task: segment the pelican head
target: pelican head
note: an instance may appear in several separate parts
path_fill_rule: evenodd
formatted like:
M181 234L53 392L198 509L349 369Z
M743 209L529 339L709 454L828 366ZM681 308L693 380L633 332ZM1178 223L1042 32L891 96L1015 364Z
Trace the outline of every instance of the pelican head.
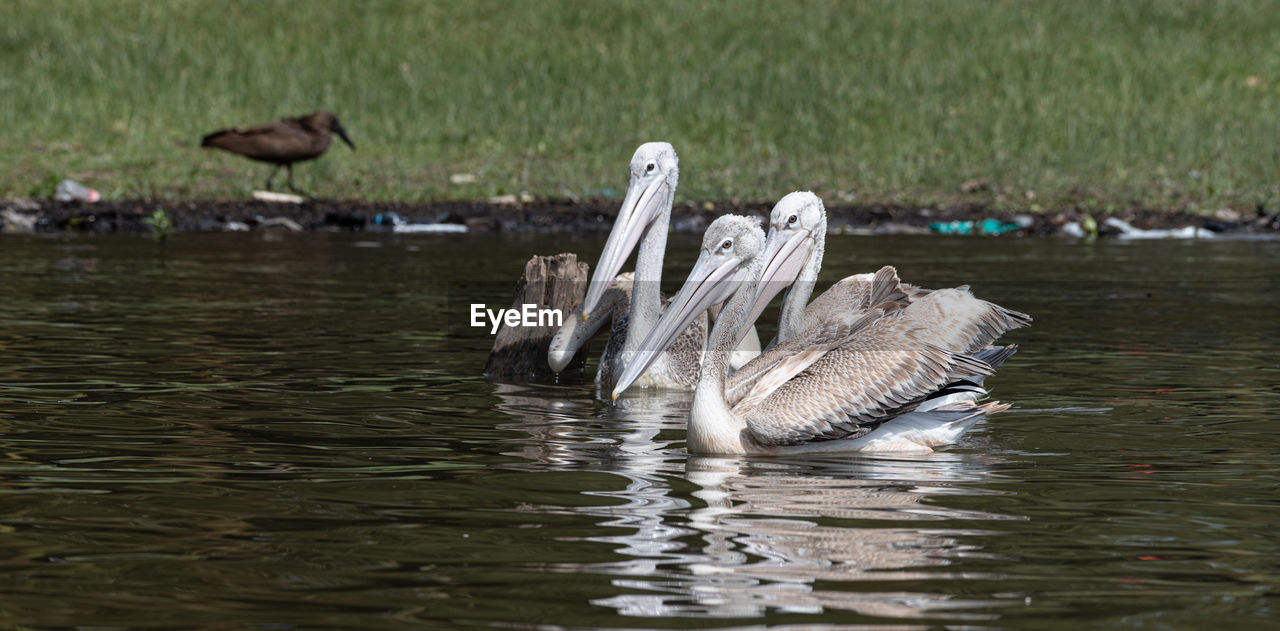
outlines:
M584 323L599 303L610 282L615 278L649 226L660 219L667 220L678 180L678 160L672 144L664 142L650 142L641 145L634 154L629 166L630 183L618 215L600 258L593 272L592 279L582 305L582 318Z
M771 211L769 229L764 251L765 267L757 287L751 311L743 328L755 321L775 296L793 282L814 254L821 255L820 244L825 234L827 221L824 204L815 193L797 191L784 196Z
M657 324L648 334L617 380L612 396L613 401L643 374L657 358L695 318L712 307L729 299L746 282L759 272L758 260L765 249L765 237L758 218L726 215L715 220L706 230L699 257L682 288L662 315Z

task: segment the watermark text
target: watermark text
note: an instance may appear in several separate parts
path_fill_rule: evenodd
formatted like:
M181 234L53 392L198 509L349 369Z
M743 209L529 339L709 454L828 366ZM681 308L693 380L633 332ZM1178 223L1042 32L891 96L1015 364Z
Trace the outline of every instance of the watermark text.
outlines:
M526 327L561 326L563 322L563 315L560 309L541 308L536 304L524 304L518 309L488 309L484 303L471 303L471 327L490 327L490 334L496 334L500 327L504 324L509 327Z

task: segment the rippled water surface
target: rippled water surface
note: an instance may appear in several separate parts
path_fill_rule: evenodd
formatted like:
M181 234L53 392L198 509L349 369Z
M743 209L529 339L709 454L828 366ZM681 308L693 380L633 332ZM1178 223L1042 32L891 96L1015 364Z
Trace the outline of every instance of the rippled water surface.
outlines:
M571 250L594 262L605 236L560 239L478 236L178 235L164 251L143 237L0 237L0 624L6 627L355 629L480 627L557 629L792 628L1264 628L1280 619L1276 588L1280 570L1280 243L1082 243L1050 240L832 237L824 279L896 264L903 279L931 287L970 283L978 295L1034 315L1035 326L1005 336L1022 349L988 385L1015 408L985 420L953 448L930 455L757 459L690 457L682 450L688 395L637 396L608 407L581 376L555 385L496 385L479 376L492 338L468 327L470 301L505 307L527 256ZM667 286L677 288L692 260L696 239L677 235L668 256Z

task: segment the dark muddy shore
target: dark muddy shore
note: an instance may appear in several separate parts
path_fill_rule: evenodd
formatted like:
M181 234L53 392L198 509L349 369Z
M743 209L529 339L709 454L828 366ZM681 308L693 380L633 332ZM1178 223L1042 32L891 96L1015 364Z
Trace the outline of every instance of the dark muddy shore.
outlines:
M539 200L516 204L481 201L409 203L316 199L297 204L256 201L179 201L146 199L89 203L46 200L13 200L0 202L5 232L150 232L154 228L145 220L161 209L168 215L173 231L217 231L257 229L391 231L396 222L464 224L470 232L603 232L611 228L620 200ZM828 206L830 231L854 233L924 233L946 230L935 224L957 222L974 222L972 232L979 233L983 222L1000 226L1001 234L1048 235L1063 232L1068 223L1080 222L1088 213L1073 209L1021 213L994 209L984 203L929 207L883 204ZM1177 229L1191 226L1218 233L1280 232L1280 213L1260 208L1251 213L1223 212L1210 216L1179 212L1139 209L1095 216L1100 234L1121 231L1104 223L1104 217L1116 217L1139 229ZM728 212L766 217L772 203L677 203L672 215L672 230L699 233L715 217Z

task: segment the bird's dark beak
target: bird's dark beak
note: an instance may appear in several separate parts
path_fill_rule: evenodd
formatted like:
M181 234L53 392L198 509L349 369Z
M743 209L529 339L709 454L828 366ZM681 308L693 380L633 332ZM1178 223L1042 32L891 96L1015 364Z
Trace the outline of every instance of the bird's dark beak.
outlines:
M357 148L347 135L345 130L335 118L332 129L353 151Z

